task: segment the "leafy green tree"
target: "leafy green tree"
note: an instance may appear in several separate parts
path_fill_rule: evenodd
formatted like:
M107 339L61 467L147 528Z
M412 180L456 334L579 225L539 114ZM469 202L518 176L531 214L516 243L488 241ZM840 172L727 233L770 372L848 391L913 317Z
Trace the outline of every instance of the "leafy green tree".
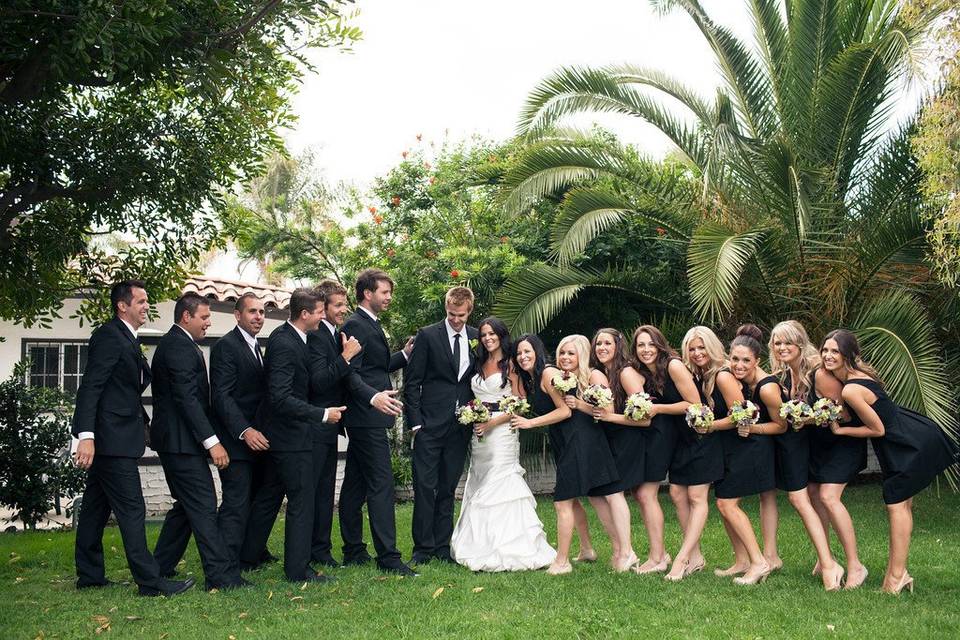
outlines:
M936 1L909 13L895 0L804 1L748 0L756 39L745 43L710 17L696 0L664 0L654 3L664 11L680 9L689 16L708 45L722 83L712 100L659 71L631 65L561 68L533 89L521 114L520 129L530 147L504 179L508 210L517 215L542 197L564 197L552 240L557 259L508 282L499 308L517 327L539 329L584 289L600 287L630 288L633 297L646 300L662 291L631 288L632 276L614 262L603 272L582 273L570 265L599 235L643 219L666 230L669 241L683 243L686 264L684 287L694 316L722 328L747 319L768 326L787 317L804 321L815 338L840 325L854 329L898 400L931 416L946 427L954 426L953 391L945 374L942 344L956 339L936 329L955 324L954 295L934 281L925 259L926 233L920 169L909 145L914 121L892 128L891 113L934 23L945 13L949 3ZM638 172L619 148L608 144L598 149L585 135L561 129L568 116L600 112L626 114L651 123L672 141L684 172L677 176L651 166ZM621 183L634 183L634 193L617 188Z
M217 238L215 210L222 202L222 190L261 171L264 154L283 147L278 130L294 121L289 98L308 63L303 54L306 47L346 47L361 34L342 13L349 0L316 1L304 0L197 0L186 3L145 0L102 2L9 0L0 9L0 281L0 317L31 323L49 318L65 296L129 275L147 276L154 295L168 289ZM90 243L92 237L119 231L131 244L117 253ZM83 313L92 313L99 305L89 304Z
M15 518L21 520L27 528L33 528L52 508L59 497L72 498L82 490L85 473L73 465L69 456L71 440L70 429L71 397L58 389L29 386L26 382L27 362L17 363L11 377L0 384L0 503L13 509Z

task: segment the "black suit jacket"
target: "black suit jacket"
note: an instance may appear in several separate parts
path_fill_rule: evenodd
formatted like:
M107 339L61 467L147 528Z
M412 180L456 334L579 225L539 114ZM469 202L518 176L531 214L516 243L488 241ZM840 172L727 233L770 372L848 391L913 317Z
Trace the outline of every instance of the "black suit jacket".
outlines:
M362 351L351 360L349 374L345 383L349 393L344 423L349 428L387 428L393 426L396 418L382 413L370 405L370 401L376 393L393 388L389 374L406 366L406 359L401 350L391 354L385 335L379 323L363 310L358 310L349 317L341 328L341 332L356 339L361 343Z
M151 371L137 340L119 318L115 317L94 331L89 342L87 363L77 394L72 429L74 437L84 432L94 432L96 455L140 458L145 451L145 425L146 415L142 403L141 394L151 381Z
M255 454L239 437L249 426L262 431L262 415L264 401L266 397L266 380L265 371L245 340L238 326L215 342L211 350L210 362L211 401L215 417L214 427L219 439L224 445L231 459L250 460Z
M265 424L265 433L270 443L270 449L274 451L311 451L314 429L330 426L323 424L324 410L309 404L310 378L308 348L292 326L286 321L271 333L267 345L265 361L269 407L269 417Z
M405 414L408 428L419 426L428 429L448 426L454 417L457 405L469 402L473 396L470 383L476 358L469 342L478 338L478 331L472 327L466 327L467 341L460 347L468 351L470 365L462 376L458 378L459 362L455 364L446 326L446 320L418 330L409 364L405 370L404 391Z
M199 347L181 327L174 325L161 339L153 358L153 376L152 391L154 403L154 413L150 431L152 449L158 452L199 455L207 455L202 442L215 434L210 403L210 392L205 362Z
M309 333L307 342L309 355L310 383L309 402L316 407L332 407L343 406L347 396L346 379L350 371L350 367L341 355L342 345L330 332L326 325L322 324L318 330ZM315 432L315 436L326 442L332 443L336 441L338 431L336 425L325 425Z

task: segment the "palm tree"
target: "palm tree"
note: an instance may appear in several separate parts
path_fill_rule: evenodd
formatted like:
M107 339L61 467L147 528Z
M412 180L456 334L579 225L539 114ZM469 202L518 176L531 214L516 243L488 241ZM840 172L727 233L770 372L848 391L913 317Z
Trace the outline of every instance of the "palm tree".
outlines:
M926 242L919 168L908 143L914 119L893 127L891 115L933 23L948 9L948 2L924 2L905 10L902 2L889 0L746 0L753 18L755 42L750 46L713 21L696 0L662 0L654 3L661 11L684 10L709 45L722 82L711 101L659 71L628 65L560 68L530 93L520 118L519 132L529 142L524 156L503 179L505 208L520 215L541 198L562 196L561 210L553 229L553 258L507 283L497 313L522 330L540 330L585 288L617 287L647 302L656 294L630 289L631 277L620 277L617 265L603 272L578 270L573 264L591 241L622 223L645 223L668 231L670 240L682 242L686 255L684 282L689 313L698 320L721 325L748 318L767 325L790 316L804 322L815 337L841 325L855 329L865 352L900 402L930 415L950 431L955 425L942 348L931 320L955 295L936 284L924 259ZM599 147L589 135L562 127L571 115L611 111L651 122L672 141L683 173L627 162L613 144Z

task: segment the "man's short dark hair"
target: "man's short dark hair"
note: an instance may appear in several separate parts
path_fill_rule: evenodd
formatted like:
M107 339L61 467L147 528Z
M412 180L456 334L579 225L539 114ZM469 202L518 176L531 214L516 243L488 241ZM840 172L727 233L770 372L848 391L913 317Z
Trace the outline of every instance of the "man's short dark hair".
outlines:
M326 304L329 300L330 296L337 295L347 295L347 289L340 283L334 280L329 279L325 279L316 286L315 290L322 301Z
M259 301L259 296L252 292L247 292L239 296L235 304L234 311L243 311L246 304L246 300L251 299Z
M384 281L389 283L391 288L394 286L394 282L385 271L375 268L368 268L360 272L357 276L355 291L358 304L364 300L364 291L368 291L375 292L379 286L379 283Z
M128 280L115 283L112 287L110 295L112 309L115 315L119 312L118 304L121 300L128 305L132 305L133 295L133 289L138 288L145 289L147 285L141 280Z
M175 323L179 323L182 319L183 313L188 312L191 317L196 315L198 307L203 306L209 306L209 301L202 296L194 292L187 292L180 296L176 302L174 311L175 319Z
M290 318L292 322L299 319L303 311L312 312L316 310L316 306L320 301L320 297L314 289L308 288L297 288L292 292L289 304Z

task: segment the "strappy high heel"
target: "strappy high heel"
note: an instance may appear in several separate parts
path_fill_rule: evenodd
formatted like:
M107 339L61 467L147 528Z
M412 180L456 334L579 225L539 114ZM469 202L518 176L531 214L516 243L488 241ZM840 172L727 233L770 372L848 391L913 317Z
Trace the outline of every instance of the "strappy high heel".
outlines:
M749 571L744 575L733 579L734 583L741 586L746 586L759 584L764 582L774 570L768 563L764 570L752 576L749 575Z
M899 595L906 587L912 595L914 588L914 578L905 572L896 585L890 587L886 586L882 587L882 591L894 595Z

